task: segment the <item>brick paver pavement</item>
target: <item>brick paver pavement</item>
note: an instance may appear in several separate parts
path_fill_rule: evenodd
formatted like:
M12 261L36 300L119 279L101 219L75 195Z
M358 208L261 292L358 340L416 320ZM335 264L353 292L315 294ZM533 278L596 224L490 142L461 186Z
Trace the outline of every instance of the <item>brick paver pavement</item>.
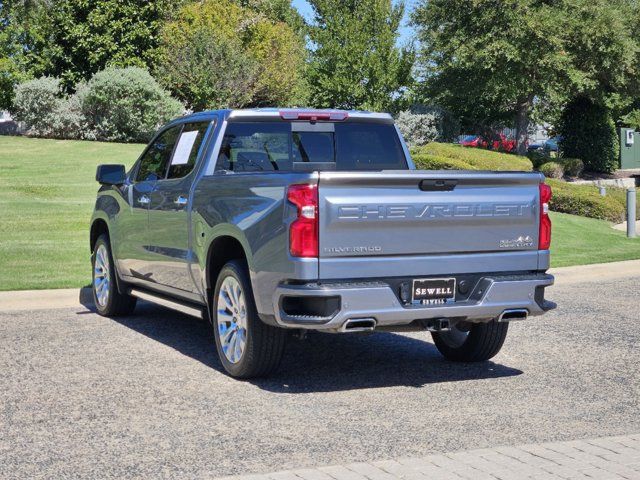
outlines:
M464 480L560 479L570 480L579 479L595 479L602 480L617 479L640 480L640 434L629 435L583 440L504 447L489 448L444 454L435 454L420 458L389 460L282 471L273 473L224 477L224 480L394 480L398 479L417 480Z

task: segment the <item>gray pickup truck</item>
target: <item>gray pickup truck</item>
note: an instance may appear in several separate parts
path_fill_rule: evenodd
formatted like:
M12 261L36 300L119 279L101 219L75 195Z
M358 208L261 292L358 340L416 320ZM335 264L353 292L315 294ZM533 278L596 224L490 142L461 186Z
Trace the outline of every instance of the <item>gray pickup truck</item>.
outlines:
M448 359L458 361L484 361L496 355L504 342L509 322L541 314L556 306L545 298L545 288L554 283L548 273L551 229L547 206L552 193L538 172L417 171L402 138L390 115L357 111L252 109L202 112L177 119L160 130L128 173L123 165L100 165L96 175L100 186L90 229L95 305L101 316L129 315L139 298L211 321L221 365L232 376L245 378L269 374L278 366L288 331L356 332L421 330L431 332L437 349Z

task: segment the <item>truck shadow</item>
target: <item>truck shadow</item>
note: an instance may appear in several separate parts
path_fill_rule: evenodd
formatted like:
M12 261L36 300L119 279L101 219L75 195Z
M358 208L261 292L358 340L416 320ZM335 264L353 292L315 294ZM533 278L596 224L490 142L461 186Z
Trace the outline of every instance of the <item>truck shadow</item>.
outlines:
M424 333L410 335L389 333L355 334L324 334L311 332L305 339L289 338L280 368L269 378L249 381L260 388L275 393L308 393L397 386L420 387L430 384L499 378L520 375L522 371L493 362L473 363L455 363L444 360L430 340L430 334ZM206 322L148 304L142 303L136 310L136 316L113 318L117 322L169 347L220 372L224 370L217 356L212 331Z

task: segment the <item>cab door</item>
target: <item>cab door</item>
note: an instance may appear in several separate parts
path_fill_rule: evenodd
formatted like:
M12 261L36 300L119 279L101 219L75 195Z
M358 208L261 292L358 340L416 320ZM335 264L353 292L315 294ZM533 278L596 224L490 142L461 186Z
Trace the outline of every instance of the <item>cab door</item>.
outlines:
M211 122L184 123L178 136L175 148L167 167L165 178L158 179L150 195L149 216L149 269L153 281L176 292L199 293L191 274L190 265L194 261L190 238L190 212L191 190L197 171L196 166L201 155Z
M117 232L118 238L114 244L117 249L115 256L118 260L118 268L121 275L126 276L129 282L142 284L153 283L151 276L150 264L151 256L149 242L149 208L151 201L151 196L158 180L164 177L166 169L174 149L181 126L168 128L160 133L149 145L142 155L132 173L131 180L124 194L127 199L128 208L119 215Z

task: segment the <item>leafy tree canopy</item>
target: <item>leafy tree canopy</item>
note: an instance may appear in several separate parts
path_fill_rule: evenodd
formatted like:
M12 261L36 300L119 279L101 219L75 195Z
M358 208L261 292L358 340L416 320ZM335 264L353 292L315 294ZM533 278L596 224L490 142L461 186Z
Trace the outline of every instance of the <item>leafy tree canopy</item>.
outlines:
M29 54L33 49L34 44L39 40L39 25L47 21L44 8L47 4L42 0L23 1L5 0L0 2L0 109L9 109L12 105L15 85L20 82L29 79L32 75L28 60Z
M303 34L305 26L304 20L296 8L291 5L291 0L239 0L239 4L265 16L270 20L277 22L284 22L296 31Z
M609 109L603 105L597 104L585 96L578 96L567 104L563 112L559 126L559 131L562 136L561 148L564 155L569 158L578 158L584 161L584 165L587 170L610 173L619 167L618 160L618 138L614 122Z
M596 101L611 101L620 90L625 88L634 72L637 46L632 36L626 9L630 4L623 0L463 0L421 0L411 17L422 45L419 73L424 85L417 96L434 100L460 116L467 125L496 122L516 121L519 153L523 153L529 122L535 108L552 108L579 94L590 96Z
M154 56L158 43L158 33L165 18L179 2L168 0L158 0L151 2L140 0L6 0L0 3L0 104L4 109L10 106L13 87L18 81L31 77L50 76L61 79L63 87L68 91L79 81L89 79L92 75L108 66L127 66L134 65L148 67L154 63Z
M310 100L315 107L359 108L377 110L393 110L411 82L411 71L414 59L413 51L410 47L401 48L397 47L398 31L404 12L403 3L392 4L391 0L310 0L314 13L314 24L310 26L311 56L309 68Z
M305 51L303 37L284 21L271 20L267 15L229 0L205 0L197 3L185 4L171 21L166 24L162 32L158 66L156 72L162 83L191 108L197 110L210 108L279 105L291 105L299 102L303 93L302 70L304 66Z

